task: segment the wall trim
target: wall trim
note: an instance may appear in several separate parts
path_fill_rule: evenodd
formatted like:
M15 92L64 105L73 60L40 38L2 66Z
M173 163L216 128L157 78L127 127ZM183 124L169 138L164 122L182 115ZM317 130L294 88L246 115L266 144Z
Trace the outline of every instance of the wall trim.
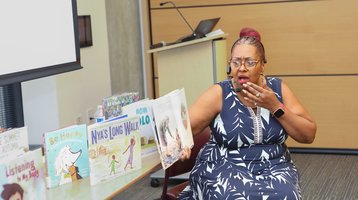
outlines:
M306 148L294 147L290 148L290 147L288 148L291 153L298 153L317 154L333 154L350 155L358 155L358 149L334 148Z

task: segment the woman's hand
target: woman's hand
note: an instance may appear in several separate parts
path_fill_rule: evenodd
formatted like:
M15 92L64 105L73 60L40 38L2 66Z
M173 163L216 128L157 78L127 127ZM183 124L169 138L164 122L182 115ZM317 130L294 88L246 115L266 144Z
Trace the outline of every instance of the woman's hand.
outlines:
M288 134L291 137L298 142L303 143L312 143L314 140L317 127L315 121L311 116L306 110L286 84L282 83L281 90L282 88L282 96L284 107L285 114L281 117L278 120ZM268 109L272 114L277 108L282 107L281 103L276 96L272 89L265 85L262 87L259 86L250 82L245 83L247 84L243 84L244 88L243 92L245 95L245 100L249 101L258 106Z
M184 161L189 159L191 154L191 149L189 147L185 146L182 153L181 157L181 161Z
M267 87L267 84L262 87L250 82L246 82L248 83L243 84L244 88L242 91L245 95L244 99L249 101L253 103L256 106L262 107L267 109L272 112L279 108L281 104L280 102L271 88Z

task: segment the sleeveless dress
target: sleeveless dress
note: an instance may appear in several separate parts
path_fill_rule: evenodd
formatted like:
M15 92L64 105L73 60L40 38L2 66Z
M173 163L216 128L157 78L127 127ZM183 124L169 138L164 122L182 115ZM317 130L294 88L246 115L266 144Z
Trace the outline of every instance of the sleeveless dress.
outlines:
M277 120L270 113L267 109L258 107L255 113L252 108L250 108L241 103L228 80L219 83L223 91L223 103L222 110L210 124L212 134L210 140L201 150L197 157L195 165L191 172L188 185L179 196L179 199L198 199L208 200L217 199L222 200L226 199L251 200L296 200L301 199L301 194L299 184L299 175L297 169L291 160L289 151L284 143L288 136L286 132ZM267 77L267 84L275 93L278 98L282 103L281 86L281 80L277 78Z

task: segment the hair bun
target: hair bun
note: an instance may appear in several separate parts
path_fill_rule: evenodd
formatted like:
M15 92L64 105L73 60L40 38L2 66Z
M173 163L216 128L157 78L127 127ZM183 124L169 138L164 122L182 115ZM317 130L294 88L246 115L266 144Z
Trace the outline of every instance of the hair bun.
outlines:
M261 42L261 37L259 33L259 32L252 28L247 27L242 29L241 28L240 34L240 38L243 37L254 37L259 41Z

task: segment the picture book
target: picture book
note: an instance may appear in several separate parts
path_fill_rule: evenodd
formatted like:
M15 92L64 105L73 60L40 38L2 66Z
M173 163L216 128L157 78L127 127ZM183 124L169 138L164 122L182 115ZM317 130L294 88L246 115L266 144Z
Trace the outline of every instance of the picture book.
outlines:
M32 151L29 151L17 157L8 157L0 161L0 189L1 199L46 199L46 189L44 175L44 166L42 152L42 148L37 149Z
M152 104L153 114L155 122L157 146L161 159L163 169L167 168L180 159L182 153L185 148L193 148L193 139L188 111L184 89L177 89L165 95L154 100Z
M98 183L103 182L128 173L137 170L141 168L141 151L140 142L139 119L138 117L121 117L119 118L99 123L88 126L89 163L90 165L90 185L94 185Z
M139 118L140 139L141 151L142 157L145 157L149 155L153 154L157 152L157 148L154 137L155 137L155 131L153 126L154 120L153 121L152 106L152 101L148 99L144 99L139 101L138 101L125 106L122 108L123 114L125 114L131 117L132 116L138 116Z
M87 128L85 123L81 125L76 125L44 133L44 149L46 172L46 184L48 188L50 188L75 181L89 176L88 146L87 143Z
M131 103L135 102L139 100L139 93L137 92L133 92L129 93L126 93L118 94L103 98L102 104L104 117L105 120L113 118L118 116L122 114L122 107Z
M27 127L23 127L19 128L16 128L7 130L1 133L0 134L0 159L1 159L8 156L15 156L15 157L24 153L28 151L29 150L28 137L28 132Z

